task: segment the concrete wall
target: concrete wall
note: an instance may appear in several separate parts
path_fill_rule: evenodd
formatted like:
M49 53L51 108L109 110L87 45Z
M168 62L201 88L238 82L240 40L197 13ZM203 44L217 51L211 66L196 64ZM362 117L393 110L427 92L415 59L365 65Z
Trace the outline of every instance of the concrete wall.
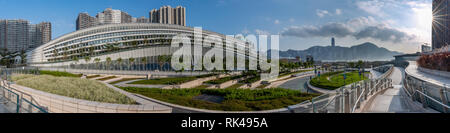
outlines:
M14 91L19 92L19 94L27 94L22 97L45 109L50 113L172 113L172 108L158 104L132 105L117 104L103 103L84 100L78 99L47 93L42 91L36 90L15 84L10 84Z
M434 75L443 77L448 78L450 78L450 72L435 70L425 68L421 67L417 67L418 70L422 72Z

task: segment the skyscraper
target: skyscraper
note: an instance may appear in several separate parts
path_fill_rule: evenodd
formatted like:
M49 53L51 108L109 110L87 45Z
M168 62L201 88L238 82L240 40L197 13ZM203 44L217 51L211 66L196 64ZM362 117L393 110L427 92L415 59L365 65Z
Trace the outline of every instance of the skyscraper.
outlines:
M177 8L173 8L170 6L164 6L159 9L155 9L151 10L149 14L150 22L153 23L172 24L184 26L186 26L186 11L185 7L179 6L175 7Z
M450 44L450 0L433 0L433 13L432 34L432 48L433 50L441 48Z
M335 40L334 36L331 40L331 46L334 47L335 47Z
M0 48L3 53L5 51L10 52L16 52L25 51L39 46L50 41L51 39L51 23L45 22L38 24L31 24L26 20L0 20Z

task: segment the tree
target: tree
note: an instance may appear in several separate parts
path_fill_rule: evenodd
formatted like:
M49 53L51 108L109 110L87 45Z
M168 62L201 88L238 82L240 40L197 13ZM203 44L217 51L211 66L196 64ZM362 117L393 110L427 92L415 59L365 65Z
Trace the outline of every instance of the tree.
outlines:
M73 56L73 61L75 61L75 65L77 65L79 61L79 59L76 55L74 58Z
M146 69L146 65L147 59L148 58L145 57L141 58L141 64L145 65L144 66L144 71Z
M131 71L131 64L134 64L135 60L135 58L129 58L129 66L128 66Z
M165 63L169 61L170 61L171 57L167 55L160 55L162 56L158 56L158 62L160 66L160 69L162 69Z
M86 62L86 69L88 69L89 63L91 61L91 57L87 56L85 56L84 59Z
M107 65L108 69L110 69L110 65L112 61L113 60L109 57L107 57L106 60Z
M121 65L123 60L121 59L123 58L119 58L115 61L117 61L119 66L119 70L122 70L122 66Z
M95 58L94 61L96 64L96 68L98 68L99 62L102 60L99 58Z

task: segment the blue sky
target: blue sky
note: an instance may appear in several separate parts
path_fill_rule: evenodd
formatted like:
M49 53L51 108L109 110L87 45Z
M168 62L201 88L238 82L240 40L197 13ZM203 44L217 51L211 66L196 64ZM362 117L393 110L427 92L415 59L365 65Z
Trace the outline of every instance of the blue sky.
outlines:
M284 50L291 49L306 49L315 45L330 45L330 37L336 37L337 46L350 46L366 42L373 42L379 46L398 51L409 53L416 52L422 43L429 43L431 39L431 0L0 0L0 19L25 19L35 23L43 21L50 21L53 25L53 38L75 31L75 21L79 12L87 12L93 16L109 7L127 12L134 17L147 16L150 10L165 5L177 6L181 5L187 7L187 25L192 27L199 26L205 29L229 35L244 34L280 34L280 49Z

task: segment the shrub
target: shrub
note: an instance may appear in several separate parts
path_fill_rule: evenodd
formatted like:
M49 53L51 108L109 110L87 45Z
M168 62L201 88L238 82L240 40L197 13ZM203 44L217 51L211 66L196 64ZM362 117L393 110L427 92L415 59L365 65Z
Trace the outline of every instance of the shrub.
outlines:
M45 75L49 75L59 77L82 77L82 74L74 74L66 72L52 71L40 70L40 74Z
M437 70L444 71L450 71L450 52L441 52L443 53L438 53L427 55L421 55L421 56L417 62L417 63L419 66L424 68Z
M64 96L92 101L103 102L108 103L131 104L135 104L135 101L120 93L114 90L99 82L91 80L72 77L59 77L47 75L13 75L12 77L13 81L20 85L50 93Z

